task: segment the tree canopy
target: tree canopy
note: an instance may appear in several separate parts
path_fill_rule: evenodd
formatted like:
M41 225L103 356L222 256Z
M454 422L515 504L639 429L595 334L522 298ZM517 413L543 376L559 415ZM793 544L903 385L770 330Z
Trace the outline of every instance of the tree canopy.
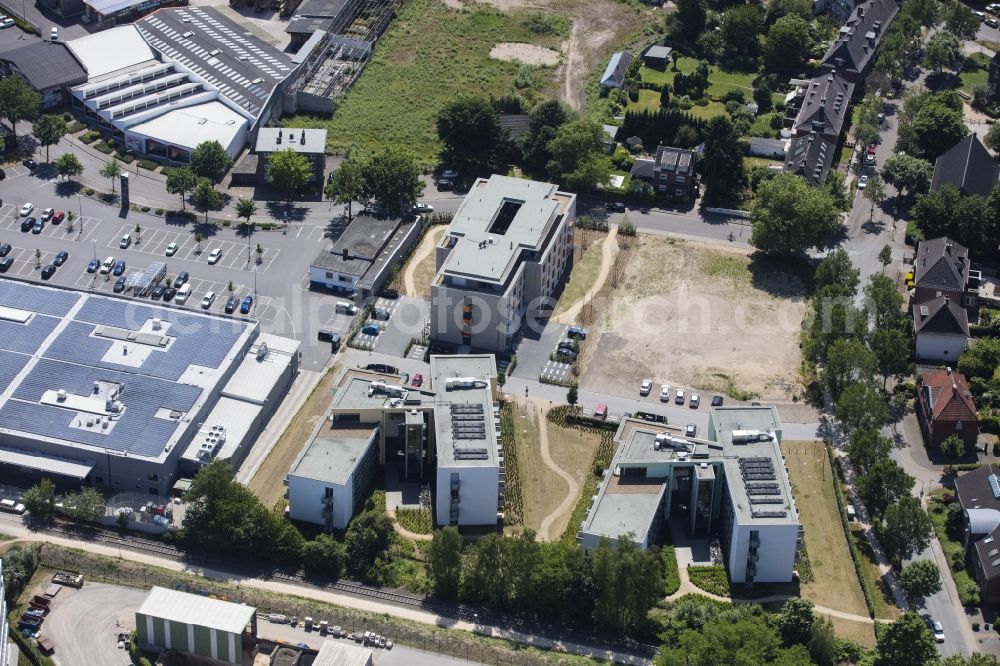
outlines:
M39 144L46 148L46 157L45 161L49 163L49 150L50 146L57 144L67 132L67 123L61 115L47 114L38 118L33 125L33 133Z
M728 53L734 58L751 60L757 57L760 51L760 43L759 36L763 31L764 26L765 12L759 5L739 4L727 8L722 16L721 33Z
M352 219L352 202L361 200L363 193L362 164L349 154L333 174L326 188L326 195L335 203L342 205L346 204L348 208L348 220Z
M715 116L708 123L705 130L705 149L702 157L703 167L703 181L705 185L705 200L711 203L722 203L734 199L743 185L744 180L743 163L743 153L734 127L728 116Z
M75 177L83 173L84 167L82 163L74 153L68 152L57 157L55 161L56 172L62 177L67 179Z
M585 117L565 123L559 128L548 145L548 150L551 156L548 166L548 170L552 178L558 181L565 187L572 190L589 190L608 181L611 169L610 159L605 150L605 136L601 123Z
M419 178L420 170L415 158L408 152L395 147L388 147L363 162L360 168L360 200L367 203L375 202L391 216L399 215L411 209L423 190L424 184Z
M204 212L206 224L208 221L208 215L209 211L219 209L222 205L222 196L215 188L210 179L202 178L195 187L192 194L192 198L194 206L198 211Z
M809 24L805 19L796 14L788 14L778 19L769 29L763 51L764 60L768 69L772 71L799 70L808 56L811 45L811 33Z
M838 248L828 253L819 263L814 273L814 283L817 290L830 285L839 285L845 287L851 295L856 294L860 281L860 270L853 263L847 251L842 248Z
M191 153L190 161L191 169L197 176L208 179L215 183L220 181L233 165L233 160L218 140L200 142Z
M443 163L456 170L462 182L470 182L477 177L490 175L497 170L504 133L500 125L499 114L490 101L480 97L460 97L446 104L437 115L437 133L442 145L440 157Z
M885 511L880 538L887 555L891 558L906 559L924 550L929 545L933 532L932 522L922 507L919 499L907 494L888 506Z
M13 75L0 79L0 116L10 123L15 141L17 137L16 124L23 120L33 121L38 115L41 102L41 95L30 87L21 76Z
M935 95L923 103L912 123L913 141L920 156L928 160L934 160L956 144L969 133L960 104L957 108L943 96Z
M933 636L923 619L915 612L906 612L897 620L886 627L877 637L875 666L924 666L938 655Z
M840 225L840 213L828 193L811 186L799 175L783 173L763 184L751 205L751 218L752 226L751 245L766 253L788 255L801 253L811 248L824 248Z
M926 192L929 188L933 175L933 165L928 161L909 155L896 153L885 161L881 173L881 178L887 183L897 188L900 193L906 192L908 194Z
M312 175L312 169L309 160L303 155L297 152L292 148L287 148L270 154L266 171L266 180L281 193L286 201L291 201L305 187Z
M923 61L924 66L939 72L945 69L953 69L958 66L963 55L960 42L956 35L946 30L942 30L931 36L926 46Z
M914 478L905 472L893 459L882 459L875 463L867 473L858 478L857 483L858 492L870 513L877 517L881 517L886 514L888 507L900 499L908 497L915 482Z
M182 210L186 209L186 194L194 189L198 182L197 177L193 171L188 167L180 167L170 171L167 176L165 186L168 193L180 195L182 206Z
M55 487L52 481L47 478L42 478L38 483L27 490L23 494L22 501L26 509L33 518L43 521L50 519L53 515L55 510Z
M918 560L905 565L900 573L900 583L908 597L912 599L919 599L933 594L942 589L941 577L940 572L935 562L931 560Z

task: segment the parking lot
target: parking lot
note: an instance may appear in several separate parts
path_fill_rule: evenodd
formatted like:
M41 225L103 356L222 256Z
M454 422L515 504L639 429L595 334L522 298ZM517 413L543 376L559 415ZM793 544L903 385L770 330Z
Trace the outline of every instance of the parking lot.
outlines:
M254 265L257 260L256 245L261 244L260 264L256 264L256 270L261 273L265 272L277 257L279 253L278 249L265 247L267 237L261 236L259 241L250 236L250 243L229 240L205 239L199 245L190 231L175 231L167 229L143 229L136 240L135 225L121 225L118 232L107 242L107 247L115 250L120 249L121 237L129 236L132 240L129 250L167 258L166 252L171 243L175 243L179 249L169 258L175 260L197 262L207 264L212 251L219 248L222 252L219 259L214 265L226 268L243 268Z
M32 276L37 277L41 270L37 266L45 267L53 261L57 253L56 251L40 250L41 256L37 258L35 249L30 249L13 245L11 251L7 256L14 260L13 264L5 273L8 275L16 275L24 277Z
M81 218L77 217L73 222L73 230L66 220L57 225L46 222L40 234L34 234L29 231L21 232L21 223L26 218L19 216L19 211L22 204L6 202L0 208L0 229L24 235L27 239L40 236L48 238L63 238L68 241L81 242L86 242L96 233L101 224L101 220L93 217L83 217L81 226ZM30 217L38 218L44 208L37 207L30 213ZM23 243L31 243L26 239Z
M528 379L538 379L544 382L559 384L564 384L574 379L571 364L551 360L551 356L557 349L560 341L567 339L566 335L569 325L550 321L539 334L528 330L516 349L517 363L512 376Z

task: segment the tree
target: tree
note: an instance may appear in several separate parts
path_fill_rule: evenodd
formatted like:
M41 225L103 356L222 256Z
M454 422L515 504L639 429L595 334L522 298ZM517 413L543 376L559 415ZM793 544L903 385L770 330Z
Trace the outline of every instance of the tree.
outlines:
M861 340L854 338L843 338L832 341L826 352L826 360L821 377L824 387L830 394L832 399L837 402L848 387L861 383L867 383L873 375L876 365L876 358Z
M828 253L818 264L814 274L814 282L817 290L830 285L841 285L847 288L851 295L856 294L860 281L860 270L854 266L849 254L841 247Z
M790 597L783 605L777 617L777 628L785 645L790 646L798 644L805 644L809 641L816 618L813 613L814 603L802 597Z
M974 652L967 657L961 654L957 654L935 660L931 662L933 666L1000 666L1000 660L996 656L983 653Z
M992 378L996 370L1000 365L1000 339L994 338L976 338L971 341L962 354L958 363L958 370L970 380L974 378L985 380Z
M47 478L42 478L38 483L24 492L22 502L32 517L41 521L47 521L53 516L55 509L55 487L52 481Z
M352 217L352 202L362 198L362 165L349 154L333 174L326 188L326 194L334 203L342 205L346 204L348 208L348 222Z
M909 475L894 461L890 459L883 459L875 463L867 473L858 478L857 485L860 497L871 514L877 517L881 517L885 514L888 507L901 498L907 498L915 482L913 477Z
M874 219L874 208L881 205L886 198L885 187L882 177L877 173L870 176L867 184L864 190L864 197L871 202L870 219Z
M93 522L98 520L105 515L105 506L104 497L100 491L92 487L84 487L80 491L66 493L63 497L61 511L73 519Z
M448 526L434 532L431 543L427 550L428 566L428 574L436 594L445 598L456 598L458 594L462 567L462 551L464 540L456 527Z
M344 565L344 546L327 534L318 534L316 538L303 544L301 553L303 568L307 575L333 579L339 578Z
M965 40L970 41L975 40L981 21L972 11L968 6L956 1L949 3L945 11L945 29L959 40Z
M847 449L847 453L851 463L859 474L866 475L877 462L888 459L893 446L892 441L888 438L881 435L877 429L856 429L851 433Z
M903 298L892 279L881 273L871 275L869 284L865 287L865 307L872 319L876 330L889 327L896 323L902 315L901 309L903 302Z
M767 3L767 8L766 23L770 25L774 23L783 16L790 15L798 16L806 20L811 20L813 17L813 5L807 0L774 0Z
M202 234L196 232L194 238L196 242L196 252L199 253L201 252L201 244L204 239Z
M599 185L605 184L610 176L611 166L610 159L605 150L605 135L601 124L592 119L581 118L566 123L557 130L554 137L548 144L548 150L552 157L547 166L550 176L572 190L589 190Z
M940 443L940 449L943 455L953 458L962 458L966 453L966 446L964 441L955 434L951 434L944 440Z
M198 183L197 177L190 167L179 167L170 171L167 176L165 186L168 193L180 196L182 204L182 210L186 210L186 197L187 193L195 189Z
M936 32L928 41L923 60L924 66L939 72L945 69L954 69L962 55L961 45L957 37L947 30Z
M933 636L923 619L915 612L906 612L896 621L886 626L877 638L875 666L924 666L938 655Z
M942 589L940 571L935 563L930 560L917 560L903 567L900 574L900 582L903 589L911 600L915 600L932 595Z
M200 142L192 152L190 159L191 170L199 177L208 179L213 183L220 181L233 165L233 160L218 140Z
M470 182L477 177L489 175L496 171L503 139L503 131L500 125L499 113L489 100L479 97L459 97L446 104L438 113L436 121L438 137L442 144L440 156L442 161L458 172L463 182Z
M205 222L208 223L208 212L222 206L222 197L209 179L201 179L194 189L192 196L194 206L196 210L201 211L205 213Z
M256 263L259 265L262 261L262 256L264 252L262 245L258 243L255 248L256 259Z
M1000 152L1000 123L995 123L990 126L983 141L986 146L995 152Z
M938 0L909 0L906 4L906 14L913 18L921 25L928 28L933 26L938 22L940 11L940 4Z
M237 199L236 208L236 213L237 217L244 220L249 232L251 225L251 218L258 212L256 203L251 199L241 197Z
M810 28L808 22L798 15L791 14L779 18L771 27L768 32L763 52L764 61L769 71L797 71L801 68L809 54L811 43Z
M379 205L391 216L397 216L410 209L414 205L424 186L419 177L420 171L416 161L410 153L395 147L390 147L374 155L364 163L361 169L361 178L360 199L366 203L375 202Z
M811 248L823 249L840 224L840 214L828 193L812 187L799 175L783 173L762 185L751 206L751 221L752 225L751 244L765 253L788 255L801 253Z
M847 189L845 176L841 173L832 170L828 175L822 187L830 196L836 208L841 211L849 211L854 201L849 198Z
M55 163L56 170L59 175L65 179L72 178L82 174L84 167L82 163L74 153L67 152L60 155L56 158Z
M705 0L676 0L676 10L673 16L671 25L673 34L680 39L692 39L704 31L707 17L707 11Z
M916 203L912 210L911 219L925 235L930 237L946 235L963 243L980 243L984 240L997 238L995 198L991 193L991 201L978 195L966 196L952 185L946 185L938 190L918 196Z
M735 198L743 183L743 158L738 136L732 123L728 117L719 115L712 118L707 124L705 132L705 149L703 155L703 178L706 188L705 197L708 202L724 202Z
M885 161L881 173L881 178L887 183L895 187L902 197L904 191L908 194L926 192L929 188L933 175L933 166L927 161L913 156L896 153Z
M920 156L928 160L934 160L956 144L969 133L961 109L957 109L936 96L924 102L914 119L912 125L913 140Z
M104 165L99 173L103 177L107 178L111 181L112 187L112 194L114 193L116 180L121 176L122 170L120 164L116 158L113 158Z
M759 53L760 47L759 35L763 32L764 24L764 10L758 5L741 4L729 7L722 15L721 33L728 52L734 59L751 60L755 59Z
M302 189L312 176L312 169L308 159L293 148L288 148L271 153L266 171L266 180L282 194L285 201L290 202Z
M37 117L41 102L41 95L32 89L21 76L7 76L0 80L0 116L10 123L15 144L17 140L16 124L20 121L25 120L31 121Z
M827 618L818 618L813 625L810 637L807 646L813 662L819 666L834 666L839 642L835 634L831 620Z
M568 121L569 114L566 108L557 100L548 100L539 103L532 111L529 117L529 132L520 138L519 144L525 169L530 173L540 175L544 173L552 156L548 147L550 142L554 139L559 128Z
M42 116L33 124L33 133L39 144L46 148L46 162L49 162L49 147L58 143L67 131L67 125L62 115L47 114Z
M380 557L389 557L388 552L394 531L392 520L381 511L366 509L351 521L345 533L344 540L346 569L353 575L367 579L374 579L375 564Z
M847 433L853 433L862 430L878 429L884 424L888 417L888 409L881 393L867 382L863 383L859 382L851 384L845 388L835 405L835 415Z
M578 391L577 386L573 385L568 388L566 397L567 403L571 406L575 406L578 401Z
M36 262L36 268L40 268L41 266L41 259L42 255L41 250L36 248L34 254Z
M669 84L663 84L660 91L659 101L660 107L665 109L669 107L670 95L670 88Z
M911 337L905 332L899 328L890 328L888 329L878 329L873 332L870 344L871 351L875 355L878 372L883 378L883 391L890 376L900 377L908 373L911 348Z
M890 244L885 244L879 253L878 256L879 263L882 265L883 272L885 268L892 260L892 248Z

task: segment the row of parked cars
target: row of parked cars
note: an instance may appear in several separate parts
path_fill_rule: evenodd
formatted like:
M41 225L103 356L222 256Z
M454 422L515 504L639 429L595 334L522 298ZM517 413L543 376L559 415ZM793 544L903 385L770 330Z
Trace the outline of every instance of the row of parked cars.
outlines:
M671 398L671 387L665 383L660 385L659 400L662 402L670 402ZM650 395L653 385L653 381L649 379L644 379L640 386L640 395L644 397ZM681 388L677 388L674 393L674 403L678 405L684 405L686 400L686 395L685 390ZM699 408L700 404L700 395L696 393L691 393L688 402L689 407L693 409ZM711 406L721 406L724 398L720 395L715 395L712 399Z

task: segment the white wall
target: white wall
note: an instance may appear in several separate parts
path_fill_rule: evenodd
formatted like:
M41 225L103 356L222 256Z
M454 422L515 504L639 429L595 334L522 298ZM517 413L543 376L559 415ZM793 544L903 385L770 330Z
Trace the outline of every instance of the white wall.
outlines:
M354 292L358 280L358 276L345 275L338 272L314 266L310 266L309 272L310 282L313 286L318 286L330 289L337 289L349 292ZM340 281L341 277L347 278L350 281Z
M917 358L925 360L950 361L956 362L966 347L967 339L961 336L938 335L929 333L918 333L916 337L916 354Z
M499 470L497 466L480 466L472 467L442 466L440 459L437 471L437 487L435 501L435 518L438 525L446 526L450 524L451 489L451 473L458 473L460 482L459 495L459 525L495 525L497 521Z
M731 581L741 585L745 580L751 530L759 531L759 541L757 565L757 572L754 578L754 583L788 582L792 580L797 546L798 524L741 524L735 521L730 545L728 567Z
M289 518L320 525L326 525L323 513L325 488L333 488L333 528L338 529L345 529L353 515L353 474L349 477L346 484L334 484L295 476L288 474L288 485Z

